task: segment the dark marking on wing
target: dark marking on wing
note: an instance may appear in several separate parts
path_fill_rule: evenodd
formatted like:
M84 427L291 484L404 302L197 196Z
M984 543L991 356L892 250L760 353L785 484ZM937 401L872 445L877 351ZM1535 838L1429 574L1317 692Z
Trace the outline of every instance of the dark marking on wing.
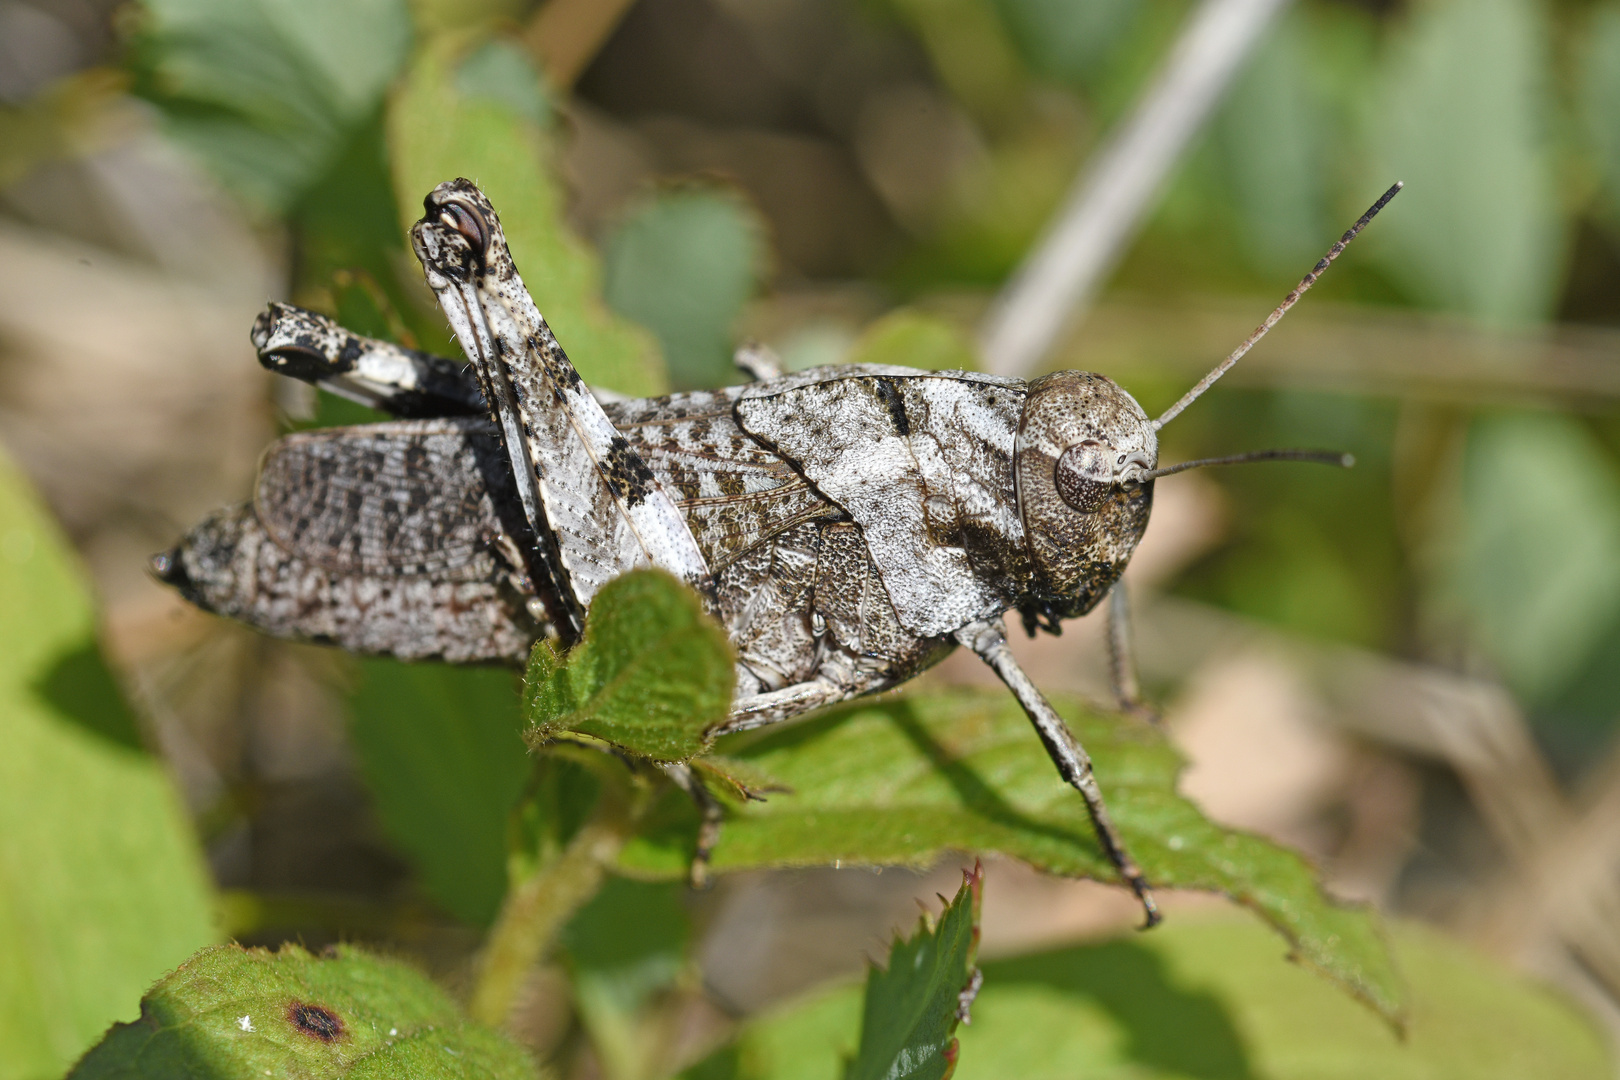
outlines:
M605 481L632 507L639 505L657 485L657 478L640 454L631 446L623 436L619 435L611 439L608 458L603 474Z
M910 425L904 402L897 386L893 379L886 377L879 377L874 380L876 393L890 416L898 435L905 437L909 436Z
M569 390L581 390L584 384L581 377L568 359L565 352L548 328L543 328L539 339L532 337L528 339L528 346L543 359L548 374L561 388Z

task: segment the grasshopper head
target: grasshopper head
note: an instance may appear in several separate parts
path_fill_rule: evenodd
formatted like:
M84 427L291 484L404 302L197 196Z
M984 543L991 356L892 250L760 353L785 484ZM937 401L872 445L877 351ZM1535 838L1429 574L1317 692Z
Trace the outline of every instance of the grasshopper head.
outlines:
M1068 371L1048 375L1029 384L1016 442L1014 471L1019 506L1036 580L1018 605L1031 634L1038 624L1056 632L1055 620L1089 612L1118 580L1146 529L1155 477L1197 467L1259 461L1300 460L1350 467L1354 459L1348 454L1314 450L1267 450L1192 461L1158 470L1156 433L1199 397L1267 333L1404 185L1395 183L1371 206L1245 341L1157 419L1150 419L1128 393L1103 375Z
M1153 422L1129 394L1103 375L1064 370L1038 379L1029 385L1016 442L1015 480L1028 553L1037 571L1032 594L1022 606L1029 620L1043 614L1049 621L1082 614L1094 607L1123 572L1147 525L1152 498L1152 471L1157 464L1158 446Z

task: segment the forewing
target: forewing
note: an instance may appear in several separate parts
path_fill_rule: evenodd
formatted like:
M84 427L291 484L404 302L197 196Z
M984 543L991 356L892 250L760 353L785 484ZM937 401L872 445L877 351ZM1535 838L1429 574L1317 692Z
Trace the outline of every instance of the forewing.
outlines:
M735 409L742 428L786 456L823 494L843 508L859 525L903 627L914 633L933 638L1006 609L1023 539L1010 466L1023 383L964 373L918 374L913 368L851 368L825 370L743 389Z
M740 387L606 406L607 414L676 502L714 575L760 544L806 520L840 514L838 507L825 499L782 457L758 442L739 427L733 409Z
M295 433L275 442L263 457L254 496L255 511L269 536L280 546L315 566L343 573L402 573L445 576L470 565L502 530L496 498L511 498L510 484L501 484L504 467L498 443L486 423L467 419L393 422Z
M374 572L341 572L314 563L270 537L251 503L218 512L192 529L182 541L153 564L159 576L200 608L243 622L273 636L321 642L362 654L390 655L409 660L440 659L456 663L504 663L521 667L544 626L535 619L526 593L506 566L487 551L446 575L402 573L398 568L381 568Z
M485 420L448 419L398 422L296 433L277 441L265 454L252 503L219 512L196 527L156 565L158 575L200 606L277 636L323 641L357 652L420 659L521 664L545 625L537 613L556 608L555 595L535 593L536 574L524 562L520 542L529 535L517 504L504 451Z

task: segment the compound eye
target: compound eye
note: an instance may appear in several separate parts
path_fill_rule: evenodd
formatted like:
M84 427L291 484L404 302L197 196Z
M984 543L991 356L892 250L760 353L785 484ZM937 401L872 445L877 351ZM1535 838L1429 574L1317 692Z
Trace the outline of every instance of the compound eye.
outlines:
M1060 497L1074 509L1083 513L1095 513L1108 501L1113 487L1108 448L1100 442L1088 440L1068 448L1058 460L1055 470L1055 484Z
M442 223L454 229L467 240L475 255L482 256L485 252L489 238L489 228L482 215L475 209L456 202L446 202L440 209L439 217Z

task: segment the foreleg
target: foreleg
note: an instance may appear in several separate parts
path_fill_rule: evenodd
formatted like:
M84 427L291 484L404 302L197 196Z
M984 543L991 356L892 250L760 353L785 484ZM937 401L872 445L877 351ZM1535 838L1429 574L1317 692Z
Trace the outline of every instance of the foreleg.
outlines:
M1011 690L1034 725L1048 753L1063 779L1080 792L1086 803L1096 834L1106 856L1143 904L1146 917L1144 929L1157 924L1161 918L1151 888L1131 858L1108 813L1088 755L1060 717L1012 657L1000 622L978 621L956 632L957 640L982 658Z

